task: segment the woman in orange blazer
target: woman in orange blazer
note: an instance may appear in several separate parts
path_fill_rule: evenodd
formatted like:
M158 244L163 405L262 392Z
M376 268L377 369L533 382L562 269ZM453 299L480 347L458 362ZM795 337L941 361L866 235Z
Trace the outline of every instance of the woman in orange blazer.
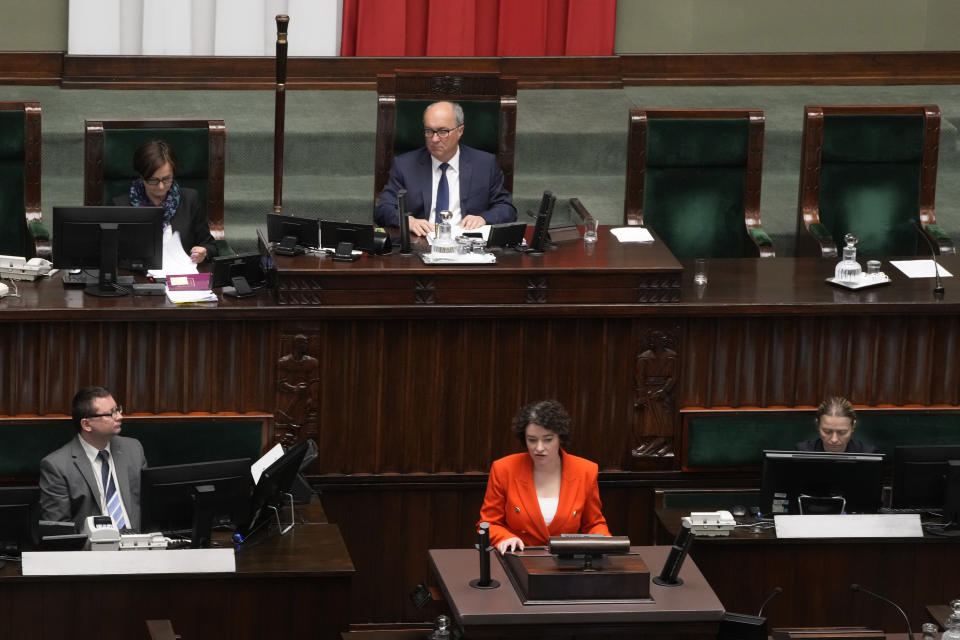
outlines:
M547 545L550 537L566 533L610 534L601 511L597 480L598 464L567 453L562 448L570 436L570 418L558 401L548 400L525 405L513 419L512 430L527 447L527 452L515 454L496 460L491 467L485 498L480 514L481 522L488 522L492 544L502 553L534 545Z

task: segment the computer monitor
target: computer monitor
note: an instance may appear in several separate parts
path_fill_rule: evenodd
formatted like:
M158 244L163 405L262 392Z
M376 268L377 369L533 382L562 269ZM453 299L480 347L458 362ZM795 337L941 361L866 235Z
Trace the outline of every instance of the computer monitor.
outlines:
M556 197L549 191L544 191L538 211L535 217L535 224L529 247L530 252L541 253L545 251L550 241L549 234L549 228L553 213L556 201Z
M210 526L230 526L236 529L248 521L252 480L250 459L243 458L158 467L149 467L141 470L141 531L191 531L193 546L200 546L209 541ZM196 497L198 487L213 487L213 494L205 490L199 503Z
M36 547L38 540L39 505L40 491L38 486L14 486L12 487L0 487L0 555L17 555L24 550L30 550Z
M98 283L85 288L85 292L91 295L109 297L129 295L130 289L117 283L117 267L137 270L162 269L163 208L159 207L133 207L85 206L80 207L53 207L53 267L66 269L81 268L99 268Z
M228 256L214 257L213 262L213 270L211 278L211 288L223 287L222 295L237 297L244 297L253 295L255 289L265 286L267 279L263 266L262 254L258 252L249 252Z
M269 242L278 244L274 251L281 255L296 255L303 252L304 247L315 248L319 246L319 220L315 219L277 214L273 213L267 213L268 237Z
M773 451L764 451L760 507L762 516L837 513L877 513L881 507L883 478L883 454L862 454L819 452Z
M277 508L284 500L284 494L290 493L299 472L305 456L310 446L310 440L305 440L285 451L283 455L266 469L261 475L254 489L250 505L250 516L246 525L239 531L245 536L250 535L270 518Z
M952 474L950 461L957 461L960 465L960 445L902 445L895 447L893 461L894 469L891 506L895 508L940 511L955 520L960 509L960 504L948 504L948 497L958 496L954 500L960 499L960 492L956 486L951 493L951 482L958 483L956 465Z
M373 225L355 223L320 220L320 240L322 248L335 250L337 255L349 256L351 250L359 250L374 254L374 230Z

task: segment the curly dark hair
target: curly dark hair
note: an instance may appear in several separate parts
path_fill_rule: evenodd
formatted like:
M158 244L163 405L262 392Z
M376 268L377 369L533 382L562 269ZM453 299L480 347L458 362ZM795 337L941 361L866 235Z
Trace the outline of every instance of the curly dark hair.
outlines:
M856 422L856 413L851 402L843 397L833 396L825 399L819 406L815 418L815 423L819 425L821 416L842 417L846 417L851 420L851 424L855 426Z
M571 419L563 406L557 400L543 400L530 403L522 407L513 418L511 425L511 429L521 442L525 444L526 428L529 424L536 424L556 434L559 438L561 446L565 446L570 439L571 431Z

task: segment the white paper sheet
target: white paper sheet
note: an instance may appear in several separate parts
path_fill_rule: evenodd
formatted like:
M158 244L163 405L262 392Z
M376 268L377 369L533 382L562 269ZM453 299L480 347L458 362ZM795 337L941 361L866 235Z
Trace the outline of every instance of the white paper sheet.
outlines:
M166 291L166 296L169 301L176 304L181 304L205 302L218 302L217 295L211 290L202 291L198 290L170 290L169 287Z
M889 262L897 268L909 278L935 278L935 264L933 260L929 259L923 259L921 260L894 260ZM939 274L941 278L948 277L952 277L952 274L941 265L939 267Z
M774 515L777 538L889 538L920 537L924 536L919 514L850 514L848 515Z
M282 445L277 444L272 448L252 465L251 472L255 485L259 482L260 477L264 471L283 456L284 452Z
M629 242L652 243L654 239L648 230L642 227L635 226L614 228L609 231L621 242Z
M198 268L183 249L180 238L179 232L174 232L169 224L163 231L163 267L159 270L149 270L148 275L155 278L165 278L165 273L183 274L198 273Z

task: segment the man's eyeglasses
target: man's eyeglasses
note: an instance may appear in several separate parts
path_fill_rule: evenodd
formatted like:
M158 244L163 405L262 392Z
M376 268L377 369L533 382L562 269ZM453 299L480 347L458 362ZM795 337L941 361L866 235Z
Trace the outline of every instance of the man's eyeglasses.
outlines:
M165 185L163 186L172 185L174 178L173 176L162 178L157 178L153 177L144 179L144 182L152 186Z
M88 418L111 417L115 419L119 417L123 413L123 409L121 405L117 405L111 412L106 413L94 414L86 417Z
M460 128L459 126L452 129L448 129L444 128L440 129L436 129L424 128L424 134L426 138L431 138L436 134L440 139L444 139L448 137L450 133Z

